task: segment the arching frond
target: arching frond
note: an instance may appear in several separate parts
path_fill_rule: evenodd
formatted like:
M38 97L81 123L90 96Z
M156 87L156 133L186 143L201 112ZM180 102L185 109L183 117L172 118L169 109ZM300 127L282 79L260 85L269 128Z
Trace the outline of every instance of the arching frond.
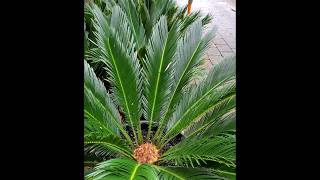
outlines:
M126 13L125 13L127 18L132 32L135 39L135 41L137 44L137 50L138 50L144 46L145 42L145 30L140 17L136 9L137 8L134 1L132 0L119 0L119 4L122 9L124 9Z
M235 108L234 108L229 111L229 112L218 118L214 121L214 123L209 124L209 125L205 130L198 134L200 136L198 137L209 136L214 136L220 133L231 130L234 130L236 126L236 112Z
M147 37L150 37L152 33L151 28L157 23L161 17L161 16L165 16L167 11L171 4L173 0L169 0L155 1L151 0L147 3L149 18L150 16L149 21L146 22L146 27L147 33L149 36Z
M200 20L192 24L185 34L183 38L180 39L178 45L176 54L175 59L174 70L175 68L174 77L175 79L173 85L172 92L169 99L167 108L164 110L164 114L159 123L160 123L159 128L156 134L157 138L160 132L162 133L163 127L167 122L169 117L174 110L174 106L176 105L183 95L181 91L190 81L194 75L197 69L200 65L201 59L204 54L205 50L207 50L211 40L214 36L216 29L214 29L203 38L201 40L201 32L202 34L201 28L202 26Z
M166 106L170 91L173 81L173 77L172 66L176 48L177 44L177 37L176 32L177 28L175 27L168 32L167 23L166 19L163 15L153 29L153 32L147 47L147 57L144 61L145 79L144 94L145 92L145 100L143 101L145 112L145 116L149 123L149 127L147 136L147 140L149 137L152 123L159 121L162 114L161 112L165 105Z
M131 158L133 158L132 152L126 141L125 142L122 138L111 135L105 134L100 133L96 131L90 132L90 131L86 133L84 137L85 141L84 143L85 147L85 151L89 152L90 153L94 153L95 155L103 157L104 156L117 154Z
M235 100L236 96L234 95L227 98L225 99L218 104L214 108L211 112L207 114L198 121L194 122L188 129L184 131L184 136L188 137L187 138L202 134L206 132L208 132L205 134L216 135L225 130L227 129L225 127L231 126L229 127L232 128L232 124L236 125L235 124L235 108L236 104Z
M158 173L159 180L199 180L204 179L221 180L225 180L226 178L221 177L215 174L211 171L209 169L201 168L195 168L175 167L167 167L155 166L155 168L159 170L159 175Z
M236 145L235 135L229 134L222 134L215 137L196 137L192 139L185 139L180 143L171 148L161 156L161 161L170 162L174 162L174 164L182 166L192 167L196 166L200 166L207 161L213 161L231 167L235 167Z
M167 131L162 141L162 146L166 144L174 137L180 133L192 123L202 117L209 112L223 100L235 94L235 57L230 57L232 58L227 58L215 66L209 73L207 78L197 87L192 89L188 92L188 96L184 96L181 100L167 126Z
M95 167L95 171L87 175L87 178L91 180L110 180L108 179L117 180L133 180L148 179L152 180L157 179L157 174L156 169L151 166L147 164L141 164L135 161L129 159L121 158L117 158L119 159L114 159L103 162L99 164Z
M85 127L94 130L103 130L104 133L112 134L114 136L120 137L119 130L121 131L122 135L124 135L128 143L132 145L132 142L129 136L122 126L119 113L106 90L103 84L96 76L93 70L88 63L84 60L84 114L86 119L85 123Z
M134 47L134 40L129 25L128 25L126 16L119 6L115 5L112 9L112 14L109 26L101 11L97 8L94 15L95 19L94 25L97 32L95 33L99 49L98 55L107 66L107 71L111 78L108 79L112 86L113 94L118 105L123 108L122 110L131 127L132 127L135 139L141 142L142 136L140 128L141 106L140 100L141 98L141 82L139 62L137 59L137 54ZM138 137L135 130L137 127Z

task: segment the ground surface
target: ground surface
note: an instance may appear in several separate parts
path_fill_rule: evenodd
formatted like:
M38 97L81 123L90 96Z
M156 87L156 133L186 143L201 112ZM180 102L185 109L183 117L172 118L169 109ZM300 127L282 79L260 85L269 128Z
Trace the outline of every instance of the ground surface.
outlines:
M205 66L209 69L223 58L232 55L236 53L236 23L236 13L232 10L230 5L228 4L226 0L193 0L192 11L201 10L204 14L209 13L213 15L213 21L208 26L209 29L216 25L218 29L216 36L213 41L208 51L206 52L205 57L206 61ZM187 4L188 0L177 0L178 5L182 6Z

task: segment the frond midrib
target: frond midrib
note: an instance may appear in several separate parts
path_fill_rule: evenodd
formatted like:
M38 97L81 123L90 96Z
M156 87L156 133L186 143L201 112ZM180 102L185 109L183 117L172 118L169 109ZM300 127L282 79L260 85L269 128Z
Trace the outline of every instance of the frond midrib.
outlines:
M215 89L223 83L225 83L223 82L231 77L227 77L229 78L226 78L221 81L214 86L207 92L203 95L189 108L185 111L179 120L176 121L177 123L175 123L173 127L170 128L170 129L163 138L164 138L173 130L171 129L175 129L175 128L179 123L177 122L181 122L179 121L184 118L187 113L188 115L189 111L190 111L200 102L209 94ZM217 104L216 102L213 106ZM234 92L233 94L235 94ZM210 109L209 107L208 109Z
M121 137L117 134L116 134L108 128L103 124L95 117L89 112L86 110L83 111L93 119L99 123L99 125L100 125L111 134L114 136L119 137Z
M133 143L131 139L127 133L123 128L116 118L114 117L110 110L105 107L102 103L103 102L97 101L100 105L112 118L111 118L114 122L115 124L119 129L128 141L129 141L130 145L133 145ZM92 93L92 91L85 85L84 84L84 88L88 90Z
M237 93L233 92L235 93L232 93L225 97L217 103L214 103L214 104L210 106L197 116L190 121L191 122L192 122L196 119L200 117L206 113L207 113L207 111L218 105L220 101L221 102L223 100L224 100L230 97L231 96L235 95ZM161 147L162 147L168 143L173 137L170 138L161 145ZM165 139L166 137L169 133L168 133L162 138ZM174 124L177 126L179 123ZM179 120L180 121L182 118Z
M120 147L114 144L103 141L85 141L84 144L104 144L110 147L111 148L112 148L124 155L132 159L134 158L131 152L127 151L127 150Z
M177 83L172 95L169 101L169 103L165 112L164 117L162 122L159 126L159 131L160 129L160 128L168 117L167 116L168 113L171 106L172 101L175 95L177 90L184 75L186 73L189 66L190 65L193 58L195 54L195 53L198 49L201 42L200 40L199 42L196 49L193 53L191 59L190 57L190 61L187 64L187 65L179 79L178 83Z
M130 180L134 180L133 179L136 173L138 168L139 168L141 164L139 163L137 163L134 168L132 175L130 176Z
M200 131L209 126L213 123L217 122L215 121L213 122L209 121L209 122L203 125L202 126L202 127L193 132L189 135L187 136L190 137L191 137ZM236 94L231 94L233 95L228 96L224 99L215 105L219 105L221 102L222 104L224 100L228 99L228 100L234 97L235 95ZM232 108L225 113L221 115L216 118L217 119L228 113L235 111L235 108Z
M113 53L110 47L110 42L109 37L107 41L108 45L109 46L107 46L111 56L111 58L113 62L116 71L117 77L118 77L121 88L122 93L124 97L125 103L126 108L128 112L128 118L132 127L132 129L135 140L137 140L137 136L134 128L132 119L130 111L128 104L128 102L126 94L124 90L122 79L120 77L118 67L115 60Z
M158 88L160 79L160 76L162 69L164 57L164 54L167 47L167 42L169 34L168 32L166 39L165 40L165 44L162 52L160 64L160 69L158 71L157 76L156 87L154 95L155 97L154 96L152 107L151 114L149 122L148 132L147 134L147 138L148 140L151 132L152 123L154 114L155 104L157 97Z

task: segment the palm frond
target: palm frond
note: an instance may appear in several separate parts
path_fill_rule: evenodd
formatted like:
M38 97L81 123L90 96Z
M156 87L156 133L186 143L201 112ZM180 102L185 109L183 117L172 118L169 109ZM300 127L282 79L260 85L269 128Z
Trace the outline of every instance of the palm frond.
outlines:
M156 24L156 23L160 18L162 15L166 15L165 14L168 9L168 5L171 5L172 1L171 3L172 0L164 0L162 1L150 1L152 2L151 5L149 12L150 14L152 24Z
M143 15L145 15L144 20L145 23L144 23L147 37L150 37L152 33L152 28L159 20L161 16L166 16L170 8L174 6L174 1L172 0L161 0L163 1L146 0L145 3L145 5L143 7Z
M97 8L94 15L95 19L94 24L96 31L97 44L98 44L100 50L98 55L106 65L108 73L111 77L107 80L111 83L113 94L117 103L122 109L133 130L134 138L140 143L142 139L141 129L140 125L141 109L140 101L142 88L141 87L140 67L139 62L137 59L137 54L135 50L134 41L131 31L124 12L122 11L120 7L116 5L112 9L112 14L110 22L110 27L99 8ZM138 138L136 134L135 128L137 128Z
M213 21L213 16L210 14L208 14L204 17L203 17L201 21L202 21L202 25L204 26L210 23L211 23L212 19Z
M119 129L126 139L127 139L128 143L132 145L132 142L129 136L122 126L120 116L110 97L105 88L103 84L96 76L93 70L88 63L84 61L84 103L84 114L86 119L85 124L87 128L99 130L103 130L109 134L113 134L111 135L119 137Z
M166 14L168 23L168 27L170 30L173 24L174 24L177 19L177 16L179 12L179 8L175 3L175 1L173 1L174 3L168 7L170 8L168 9Z
M125 13L129 23L131 30L133 33L135 40L135 41L137 44L137 50L138 50L144 46L145 40L145 30L142 24L142 21L136 9L138 9L133 1L134 0L119 0L119 2L118 4L124 9L126 13Z
M232 124L235 124L235 108L236 104L235 100L236 96L234 95L233 95L217 104L211 112L207 114L198 121L194 122L188 129L184 131L184 136L188 137L191 136L191 137L197 135L202 134L207 131L210 135L216 135L223 131L229 126Z
M229 180L236 180L236 172L235 170L231 171L227 170L229 171L227 171L223 169L211 169L211 173L212 171L213 173L218 175L221 176L225 177Z
M84 148L86 152L93 153L97 156L101 157L110 155L113 156L117 154L125 156L130 158L134 158L133 157L131 150L126 141L125 142L122 138L111 135L103 134L96 131L92 131L92 132L88 131L85 135L84 137L85 141L84 143L85 147Z
M234 108L229 111L229 112L218 118L214 122L214 123L209 124L209 126L203 131L199 134L199 137L208 136L214 136L220 133L231 130L234 130L236 125L236 112L235 108Z
M114 0L89 0L85 2L85 5L95 4L96 5L102 10L102 12L106 13L106 12L110 11L110 8L114 6L116 3L116 1Z
M172 117L169 121L167 125L167 131L161 142L162 146L166 144L174 137L180 133L192 123L202 117L209 112L223 100L235 94L235 57L230 57L222 61L218 64L209 72L208 76L205 80L201 82L199 86L195 88L193 88L188 92L188 96L184 96L177 107L175 112Z
M138 10L139 8L140 17L142 21L143 27L144 25L146 39L148 39L150 36L152 28L151 18L150 16L149 9L148 0L145 0L142 2L139 1L138 6L139 6Z
M186 16L184 16L180 30L182 31L180 32L184 32L189 26L195 22L200 20L201 16L200 11L195 11L197 12L192 12L190 15Z
M210 42L214 36L216 29L214 29L210 32L203 38L201 40L201 32L202 34L201 28L202 26L200 21L196 21L198 22L193 23L182 38L179 41L175 58L174 70L175 68L174 77L175 79L172 92L169 99L167 108L165 109L164 114L159 123L160 123L156 136L163 130L163 125L167 122L169 117L173 111L174 107L182 96L182 89L191 81L195 74L197 69L201 63L201 59L204 54L204 52L208 49Z
M173 76L172 65L174 57L177 44L176 26L168 32L167 23L166 19L163 15L158 22L154 27L150 40L147 47L147 57L144 61L145 79L145 100L143 101L145 112L145 116L149 123L149 127L147 135L147 139L149 139L152 123L159 120L161 116L161 112L164 107L168 99L170 91L173 81Z
M159 180L201 180L199 179L225 180L226 178L221 177L215 174L211 171L209 169L201 168L195 168L175 167L170 167L153 166L159 171L158 178L159 176Z
M110 179L121 180L152 179L157 179L157 175L156 170L151 166L147 164L141 164L135 161L129 159L121 158L117 158L119 159L114 159L110 160L100 163L95 167L95 171L87 175L87 178L93 180L108 180Z
M185 32L190 25L197 21L201 21L202 27L210 23L212 20L213 19L212 15L208 14L207 15L203 17L203 16L200 11L196 11L191 13L190 15L186 15L185 12L182 11L180 12L185 14L180 14L180 19L182 20L182 24L180 30L182 33Z
M160 161L170 162L174 162L175 165L185 166L189 167L190 166L194 167L198 165L200 166L207 161L213 161L225 165L229 167L235 167L236 145L235 135L229 134L223 134L213 137L196 137L192 139L186 139L171 148L166 152L162 156Z

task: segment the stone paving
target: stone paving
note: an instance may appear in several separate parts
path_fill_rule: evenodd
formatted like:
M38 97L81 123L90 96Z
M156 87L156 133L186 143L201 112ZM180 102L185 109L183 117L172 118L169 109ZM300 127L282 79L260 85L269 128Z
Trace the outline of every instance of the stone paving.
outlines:
M209 69L215 64L221 60L225 57L236 54L236 14L231 8L230 4L227 3L227 0L193 0L192 9L191 11L201 10L202 13L205 14L209 13L213 15L213 19L211 23L207 26L209 30L214 26L218 27L217 33L205 55L206 62L205 62L204 66ZM188 0L177 0L177 4L182 6L187 4Z

